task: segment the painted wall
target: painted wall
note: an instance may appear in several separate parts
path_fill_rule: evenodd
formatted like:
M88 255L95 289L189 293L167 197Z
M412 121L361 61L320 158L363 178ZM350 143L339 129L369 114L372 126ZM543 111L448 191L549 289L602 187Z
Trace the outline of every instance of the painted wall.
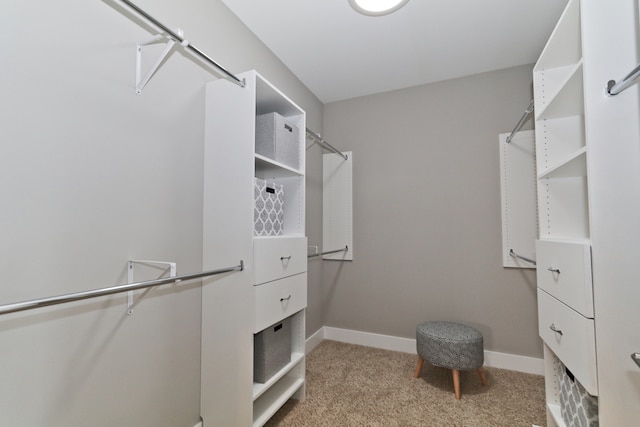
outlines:
M542 347L537 331L535 271L503 268L501 258L501 222L498 133L510 132L528 105L532 95L532 69L529 65L324 105L324 127L326 139L342 149L354 151L354 261L345 263L324 262L323 294L325 325L400 337L415 338L415 325L426 320L449 320L463 322L478 328L484 334L486 350L542 358ZM529 119L524 129L532 127Z
M127 278L126 264L131 258L177 262L178 275L202 270L202 207L204 107L204 83L220 77L180 50L173 52L139 97L134 90L135 43L149 39L156 31L127 11L118 1L44 0L5 0L0 18L3 35L0 39L0 148L0 226L1 304L125 283ZM126 315L126 296L120 295L0 317L0 426L193 426L199 421L201 288L197 282L152 290L140 301L131 317ZM138 0L137 4L169 27L183 29L188 40L235 73L255 68L306 110L310 128L322 128L322 105L218 0ZM147 268L137 271L136 280L154 279L161 271ZM309 164L317 169L319 150L311 146ZM154 46L145 51L145 66L162 47ZM321 224L312 219L309 234L321 236ZM311 285L321 277L310 274Z

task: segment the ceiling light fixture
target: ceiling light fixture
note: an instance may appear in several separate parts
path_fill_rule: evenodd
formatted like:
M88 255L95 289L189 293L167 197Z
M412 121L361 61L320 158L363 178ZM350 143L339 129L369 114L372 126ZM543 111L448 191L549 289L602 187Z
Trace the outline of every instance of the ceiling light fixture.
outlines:
M361 14L372 16L382 16L394 12L404 6L409 0L349 0L351 7Z

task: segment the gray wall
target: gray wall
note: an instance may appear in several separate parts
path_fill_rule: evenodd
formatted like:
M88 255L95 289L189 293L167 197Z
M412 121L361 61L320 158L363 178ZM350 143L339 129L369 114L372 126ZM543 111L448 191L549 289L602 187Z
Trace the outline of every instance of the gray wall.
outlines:
M4 1L0 22L5 34L0 39L0 136L2 151L0 158L0 262L1 268L0 304L125 283L127 259L176 261L179 274L200 271L202 260L202 208L204 105L204 84L219 77L177 49L138 97L134 91L135 42L148 40L155 32L113 1L64 0L57 2L38 0ZM0 317L0 426L192 426L199 421L201 289L197 283L152 290L139 304L132 316L126 316L126 296L110 297ZM235 73L255 68L307 111L310 128L322 129L322 105L218 0L140 0L136 3L168 26L183 28L186 38ZM136 280L152 279L157 272L148 271ZM150 48L147 60L154 60L159 48ZM322 235L318 223L309 232ZM310 274L311 286L321 278Z
M532 66L523 66L443 82L327 104L324 111L324 128L326 139L342 149L354 151L354 262L340 263L324 262L323 302L325 325L401 337L415 338L415 325L420 322L435 319L458 321L475 326L484 333L486 350L536 357L542 357L542 347L537 332L535 273L531 270L504 269L501 260L501 224L498 133L510 132L531 99Z

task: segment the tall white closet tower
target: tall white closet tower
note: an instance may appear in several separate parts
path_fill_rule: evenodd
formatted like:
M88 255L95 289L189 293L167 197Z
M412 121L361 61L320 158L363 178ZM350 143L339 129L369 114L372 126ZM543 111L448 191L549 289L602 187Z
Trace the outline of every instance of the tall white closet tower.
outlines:
M545 344L545 366L548 425L573 425L563 389L578 383L587 394L582 401L596 403L600 426L636 425L640 417L640 367L630 357L640 350L640 271L637 266L640 249L640 101L638 83L616 96L607 94L607 81L622 78L638 65L638 0L570 0L567 7L534 69L534 89L536 120L536 147L540 236L536 246L538 278L539 332Z

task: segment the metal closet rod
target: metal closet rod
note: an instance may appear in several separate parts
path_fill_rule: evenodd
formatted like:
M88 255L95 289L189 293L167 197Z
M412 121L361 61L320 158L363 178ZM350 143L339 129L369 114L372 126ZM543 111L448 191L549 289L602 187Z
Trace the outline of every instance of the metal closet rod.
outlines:
M537 265L536 261L526 257L520 255L514 252L513 249L510 249L509 254L510 256L521 259L534 265Z
M510 135L506 138L506 143L510 143L512 139L516 132L518 132L526 120L528 116L528 115L532 113L534 109L534 99L531 99L529 106L524 112L522 116L512 131Z
M631 71L622 81L618 83L614 80L610 80L607 85L607 93L613 96L617 95L626 89L632 84L634 83L636 79L640 76L640 63L636 68Z
M171 283L185 281L215 275L235 271L242 271L245 263L241 260L239 265L231 267L171 277L140 282L120 285L98 289L44 298L15 303L0 305L0 315L66 303L109 295L119 293L148 288Z
M344 252L348 251L348 245L345 245L345 247L341 249L332 250L328 251L323 251L325 252L309 255L308 254L308 258L310 258L325 255L340 252Z
M334 147L319 135L307 128L306 129L306 133L312 137L319 143L327 148L336 154L341 156L344 160L348 160L348 156L347 156Z
M192 52L224 74L225 77L234 83L244 88L246 84L245 79L241 80L218 63L182 37L147 13L129 0L120 0L144 18L159 28L166 33L173 39L178 42L184 47Z

